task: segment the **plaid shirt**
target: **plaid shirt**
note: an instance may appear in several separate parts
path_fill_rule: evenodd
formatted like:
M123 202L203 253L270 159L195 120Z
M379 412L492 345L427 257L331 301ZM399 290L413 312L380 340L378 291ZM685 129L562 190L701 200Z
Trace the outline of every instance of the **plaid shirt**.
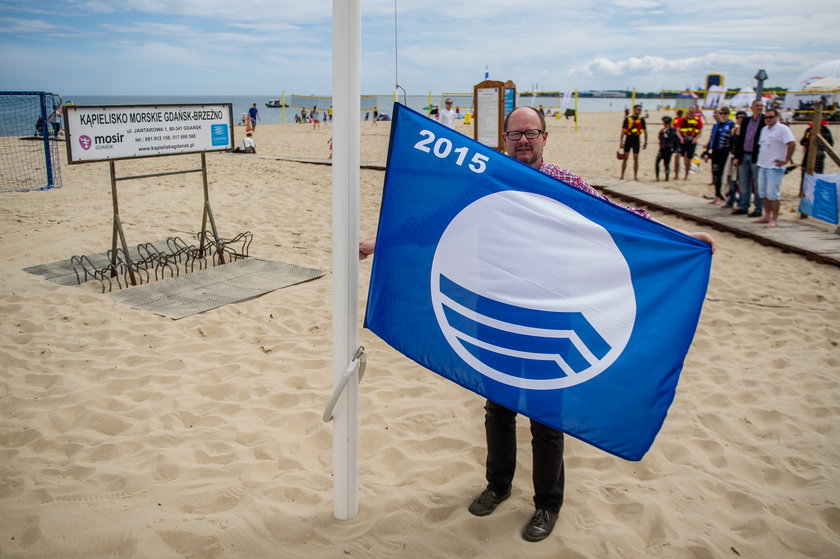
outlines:
M647 219L651 219L650 214L645 210L631 207L615 202L599 192L579 176L569 171L543 161L540 166L539 171L562 181L576 188L634 213Z

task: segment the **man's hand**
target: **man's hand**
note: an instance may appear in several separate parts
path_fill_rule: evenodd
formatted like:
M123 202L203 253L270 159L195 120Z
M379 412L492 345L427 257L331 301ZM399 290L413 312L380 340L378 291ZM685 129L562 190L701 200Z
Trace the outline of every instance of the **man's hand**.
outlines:
M359 242L359 260L364 260L370 255L374 253L376 242L374 238L373 240L364 240Z
M710 245L712 253L714 253L716 249L716 243L714 239L710 234L703 232L689 232L688 235L696 239L706 243Z

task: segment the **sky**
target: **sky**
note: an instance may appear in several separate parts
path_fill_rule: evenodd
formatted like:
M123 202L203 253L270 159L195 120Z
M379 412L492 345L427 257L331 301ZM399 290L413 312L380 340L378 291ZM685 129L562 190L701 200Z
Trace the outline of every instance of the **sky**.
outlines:
M468 92L483 79L486 66L492 80L512 80L519 90L549 91L631 89L650 91L703 88L707 73L723 73L727 88L752 87L757 69L764 69L769 77L764 87L789 87L798 76L816 64L840 58L840 9L836 0L810 0L803 11L788 0L706 0L702 2L661 0L533 0L529 3L497 0L362 0L361 93L388 95L398 82L409 94ZM49 91L65 95L281 95L330 95L332 71L332 1L323 0L0 0L0 91Z

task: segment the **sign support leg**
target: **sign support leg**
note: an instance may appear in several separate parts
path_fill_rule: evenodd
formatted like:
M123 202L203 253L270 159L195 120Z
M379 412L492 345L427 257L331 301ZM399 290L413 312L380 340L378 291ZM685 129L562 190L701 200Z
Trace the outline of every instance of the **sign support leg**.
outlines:
M113 208L113 226L111 256L111 269L112 277L116 275L117 253L117 238L119 238L128 270L130 279L132 285L137 285L133 266L119 215L116 179L115 164L113 160L109 161Z
M220 264L225 264L223 247L216 227L209 199L209 190L207 174L206 158L205 153L201 153L201 167L203 184L204 200L202 222L200 240L202 244L207 230L208 217ZM200 251L203 257L203 244Z

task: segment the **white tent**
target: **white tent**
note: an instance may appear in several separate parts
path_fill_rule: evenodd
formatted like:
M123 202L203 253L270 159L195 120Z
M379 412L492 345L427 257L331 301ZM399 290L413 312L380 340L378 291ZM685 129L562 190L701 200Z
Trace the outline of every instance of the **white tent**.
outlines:
M806 91L807 86L818 80L828 77L835 77L840 78L840 59L822 63L815 66L802 73L788 88L788 92L801 92ZM814 92L816 93L788 93L785 98L783 109L796 110L808 103L812 103L817 101L823 96L828 96L831 102L830 94Z
M742 88L741 90L730 99L725 100L723 104L731 109L749 109L756 96L755 91L750 87Z
M840 77L828 76L814 81L805 86L805 91L834 91L840 89Z

